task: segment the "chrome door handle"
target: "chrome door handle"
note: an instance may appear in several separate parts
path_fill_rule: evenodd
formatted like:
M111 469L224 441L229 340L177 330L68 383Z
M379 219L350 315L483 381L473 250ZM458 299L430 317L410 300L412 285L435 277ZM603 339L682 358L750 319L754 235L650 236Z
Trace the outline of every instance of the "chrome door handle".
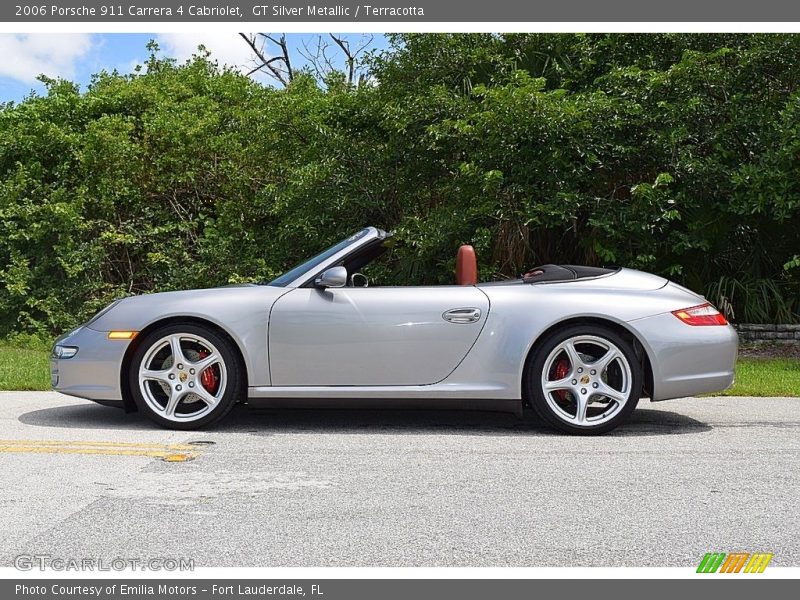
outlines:
M479 321L481 316L481 310L477 308L455 308L447 311L443 313L442 318L447 321L453 323L464 324L473 323Z

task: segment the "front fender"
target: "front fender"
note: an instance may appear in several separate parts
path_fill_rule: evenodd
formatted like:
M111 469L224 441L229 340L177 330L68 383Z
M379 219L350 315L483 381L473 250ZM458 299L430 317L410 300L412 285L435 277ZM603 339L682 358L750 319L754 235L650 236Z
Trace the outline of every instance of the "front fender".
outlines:
M267 339L269 312L274 301L288 290L273 287L252 285L253 286L230 287L152 294L125 298L108 311L89 324L88 328L100 332L123 330L141 331L153 324L165 319L186 317L208 321L226 332L238 346L245 361L249 386L270 385L269 363Z

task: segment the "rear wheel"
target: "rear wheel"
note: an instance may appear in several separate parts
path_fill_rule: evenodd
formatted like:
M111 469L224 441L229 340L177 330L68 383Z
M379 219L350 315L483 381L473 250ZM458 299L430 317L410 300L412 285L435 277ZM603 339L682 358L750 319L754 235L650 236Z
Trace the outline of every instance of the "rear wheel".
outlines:
M159 425L175 429L198 429L216 422L227 414L242 394L244 387L244 372L234 348L228 340L209 328L187 323L170 325L147 334L140 342L134 353L129 374L130 387L138 408Z
M529 365L526 374L526 395L528 401L539 416L547 423L567 433L588 435L608 432L627 420L638 402L642 384L642 371L631 343L609 328L592 325L575 325L559 330L546 339Z

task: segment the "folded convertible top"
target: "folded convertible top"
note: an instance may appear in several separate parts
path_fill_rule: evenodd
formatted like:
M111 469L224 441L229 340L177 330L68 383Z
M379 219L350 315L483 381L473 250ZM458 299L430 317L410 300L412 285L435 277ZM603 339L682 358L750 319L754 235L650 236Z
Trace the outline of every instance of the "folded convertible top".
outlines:
M562 282L611 274L619 270L619 268L609 268L571 265L560 265L548 264L537 267L525 273L522 277L524 283Z

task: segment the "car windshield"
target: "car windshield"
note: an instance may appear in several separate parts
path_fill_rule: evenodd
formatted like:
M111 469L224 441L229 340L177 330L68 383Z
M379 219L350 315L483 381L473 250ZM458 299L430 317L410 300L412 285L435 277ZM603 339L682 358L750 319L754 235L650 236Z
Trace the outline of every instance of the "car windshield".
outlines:
M313 269L348 246L361 239L369 233L369 229L366 228L361 231L334 245L310 259L299 264L266 284L270 286L284 287L299 277L304 273Z

